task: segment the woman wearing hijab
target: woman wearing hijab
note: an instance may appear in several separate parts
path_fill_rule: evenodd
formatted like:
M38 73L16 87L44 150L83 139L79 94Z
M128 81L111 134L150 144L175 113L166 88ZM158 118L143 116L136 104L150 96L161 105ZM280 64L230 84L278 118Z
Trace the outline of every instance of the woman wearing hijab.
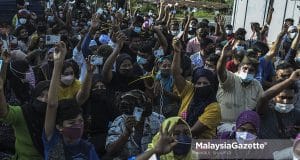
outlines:
M240 114L236 121L236 128L233 128L232 132L225 132L220 134L219 137L219 138L224 139L236 139L239 143L250 142L255 140L259 131L260 123L260 118L257 112L248 110L250 111L245 111Z
M108 58L105 63L102 72L103 82L107 84L110 89L114 91L119 91L124 92L129 91L135 89L139 89L144 91L144 86L143 81L137 81L135 80L139 79L138 75L142 75L142 73L134 73L132 57L127 54L119 54L123 46L125 38L125 35L122 33L117 33L117 45L113 52ZM114 63L115 61L116 67L114 72L113 69L112 70Z
M210 139L214 137L216 132L216 129L219 124L221 120L220 106L217 102L216 97L216 93L215 86L218 83L215 81L214 74L209 70L201 68L195 70L192 76L192 83L185 80L181 74L180 63L181 53L182 47L178 39L173 39L174 56L172 66L172 71L174 79L174 83L178 93L181 98L182 102L178 115L187 121L190 126L193 137L198 138Z
M170 117L163 122L161 126L160 132L153 137L152 141L153 142L148 145L148 149L142 154L140 155L135 159L140 160L147 160L151 158L155 159L166 160L191 160L196 158L192 155L192 147L191 149L192 137L191 130L189 126L189 124L180 117Z
M7 103L4 93L4 83L7 67L9 63L9 60L5 58L2 70L0 77L0 121L7 123L12 125L14 129L16 139L15 146L16 151L15 158L24 160L39 159L43 159L43 146L41 137L42 135L43 125L46 109L48 97L48 90L50 83L49 81L43 81L37 84L31 95L32 99L26 104L22 106L12 106Z

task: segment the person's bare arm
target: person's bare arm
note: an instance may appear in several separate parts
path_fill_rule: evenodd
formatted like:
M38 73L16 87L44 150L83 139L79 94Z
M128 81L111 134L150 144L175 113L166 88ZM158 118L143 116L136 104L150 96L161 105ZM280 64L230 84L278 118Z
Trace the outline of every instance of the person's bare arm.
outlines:
M220 82L223 83L225 82L227 78L226 68L226 64L227 56L228 58L231 54L232 44L233 46L234 42L228 42L224 47L222 51L219 59L217 63L217 69L216 67L218 77Z
M117 34L117 43L116 47L113 51L113 52L107 59L104 64L102 72L103 82L108 83L112 80L112 68L115 61L123 46L125 39L125 35L123 33L119 32Z
M277 37L276 41L275 42L272 46L269 52L269 54L268 52L265 56L265 60L267 61L271 61L278 51L282 40L283 36L287 33L288 27L287 25L284 25L282 30Z
M205 130L210 129L198 120L192 127L191 130L193 136L195 136L199 135L205 131Z
M6 78L7 71L8 65L10 62L10 57L8 53L9 52L3 52L1 56L3 60L2 67L2 69L0 71L0 118L4 117L6 116L8 112L8 107L7 109L8 103L7 105L6 98L4 92L4 86Z
M298 80L300 79L300 69L294 71L290 77L282 82L279 83L273 86L264 92L263 94L258 101L256 108L257 112L257 113L262 114L266 113L267 111L268 106L268 102L274 97L280 93L283 90L293 84Z
M48 141L51 139L54 132L56 122L56 118L58 103L58 91L60 75L62 70L63 64L67 51L66 46L64 42L60 42L55 48L54 57L54 68L50 84L49 90L47 107L46 111L45 122L44 129L45 127L45 135Z
M300 24L298 24L297 28L298 32L297 36L295 38L292 43L291 48L292 49L297 50L298 48L298 47L300 40Z
M92 82L93 73L94 67L91 63L91 57L93 56L89 56L87 62L87 70L85 78L82 85L81 86L81 87L76 96L76 99L79 106L80 106L89 98Z
M188 34L189 26L190 22L193 17L193 13L191 12L188 17L188 19L186 23L183 31L183 36L182 34L181 40L184 42L186 42L188 38Z
M168 46L167 39L166 38L158 27L154 26L153 29L154 32L156 33L159 40L161 46L163 47L164 51L166 51Z
M171 66L172 74L174 79L174 83L176 87L180 94L183 91L186 85L186 82L184 78L181 74L181 66L180 68L181 58L182 46L180 41L179 39L175 37L173 40L172 45L173 45L174 53L173 61Z

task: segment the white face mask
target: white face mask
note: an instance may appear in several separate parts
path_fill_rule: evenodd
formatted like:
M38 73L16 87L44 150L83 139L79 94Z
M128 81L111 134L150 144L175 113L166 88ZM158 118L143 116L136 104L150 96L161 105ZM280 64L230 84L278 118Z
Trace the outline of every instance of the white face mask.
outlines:
M238 132L237 130L236 135L236 139L238 143L243 144L248 143L252 143L256 140L257 136L248 132Z
M139 65L143 65L147 63L148 62L147 59L143 58L144 57L137 56L137 62Z
M61 77L61 81L64 85L69 86L73 83L74 79L74 75L70 75L66 76L62 75Z
M154 56L157 58L162 58L160 57L164 56L164 50L163 49L159 49L154 51Z
M53 22L54 20L54 16L48 16L47 18L48 22Z
M294 104L288 104L276 103L274 109L279 112L282 113L289 113L293 108L294 110Z
M234 32L231 30L227 30L225 31L227 35L230 35Z
M179 31L171 31L171 33L173 36L177 36L179 33Z
M293 39L296 37L297 33L298 32L291 32L293 33L289 33L290 38Z
M20 18L19 20L20 24L25 24L27 21L28 20L24 18Z
M254 75L253 74L249 74L241 71L238 75L241 79L243 82L250 82L254 79Z

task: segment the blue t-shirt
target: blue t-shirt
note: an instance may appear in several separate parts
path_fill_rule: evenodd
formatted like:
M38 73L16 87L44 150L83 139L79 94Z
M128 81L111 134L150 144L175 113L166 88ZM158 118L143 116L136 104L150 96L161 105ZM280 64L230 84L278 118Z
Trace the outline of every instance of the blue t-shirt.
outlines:
M259 64L258 71L255 78L259 81L260 81L261 84L265 81L271 82L272 81L272 77L275 75L275 71L273 65L271 61L266 61L265 57L261 57L260 59L259 57Z
M87 142L88 141L81 140L77 143L72 145L68 145L64 144L64 142L62 136L59 132L59 131L55 129L55 130L52 137L48 142L45 135L45 131L43 131L43 135L42 140L43 138L45 156L45 160L52 159L60 159L61 157L65 157L65 159L70 160L99 160L98 156L95 150L93 145Z

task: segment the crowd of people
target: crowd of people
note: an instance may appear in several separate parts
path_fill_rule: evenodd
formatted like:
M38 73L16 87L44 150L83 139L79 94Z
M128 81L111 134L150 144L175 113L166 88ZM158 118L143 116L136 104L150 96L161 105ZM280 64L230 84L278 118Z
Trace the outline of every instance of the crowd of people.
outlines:
M300 95L297 91L300 87L300 53L298 49L300 38L300 25L296 26L293 19L286 19L280 33L268 33L268 25L261 26L255 22L251 23L251 31L240 28L234 31L232 25L226 24L224 16L216 15L214 22L193 16L193 12L185 12L183 19L177 17L172 6L163 1L159 3L158 14L151 11L142 14L138 9L134 12L128 11L121 0L117 7L110 4L102 4L96 7L83 0L76 0L75 3L65 2L46 3L44 15L37 15L26 8L24 4L17 5L18 11L10 23L0 22L0 46L1 51L0 66L0 159L40 160L111 159L130 159L147 160L151 158L165 160L182 160L201 159L192 149L192 139L231 139L241 143L253 142L258 139L296 139L295 144L299 144L300 120ZM293 148L289 158L300 158L300 149ZM269 45L268 34L278 34L276 41ZM246 39L246 32L252 32L251 38Z

